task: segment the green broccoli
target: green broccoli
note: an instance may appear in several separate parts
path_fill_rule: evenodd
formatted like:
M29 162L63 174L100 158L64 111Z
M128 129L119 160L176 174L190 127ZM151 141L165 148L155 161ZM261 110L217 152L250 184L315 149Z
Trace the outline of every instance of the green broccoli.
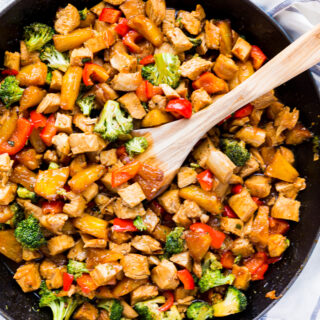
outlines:
M13 103L18 102L21 98L24 91L25 90L19 87L19 82L16 78L15 76L7 76L1 84L0 89L0 97L3 102L6 106L6 108L9 108Z
M67 267L67 271L69 274L73 274L75 278L76 279L82 276L83 273L87 273L89 272L87 268L86 269L86 264L83 262L81 262L74 260L69 259Z
M230 159L236 166L242 166L249 160L250 156L250 154L248 150L239 142L235 140L229 139L223 139L220 141L220 145L222 150Z
M165 303L165 297L161 296L156 297L156 298L149 300L136 303L134 306L135 311L140 315L139 319L142 320L162 320L162 318L163 314L159 310L159 304L161 304Z
M176 88L178 86L180 79L180 70L179 72L180 62L178 56L168 53L154 54L155 64L151 64L143 67L142 70L142 77L147 80L151 82L153 85L166 84L170 85L172 88Z
M25 214L23 208L16 202L15 202L10 205L10 209L14 214L13 218L10 221L10 225L12 222L12 226L15 227L16 227L19 222L25 219Z
M193 47L195 47L199 46L202 42L203 41L199 38L194 38L188 37L189 41L193 44Z
M77 104L80 108L83 114L87 116L89 116L91 112L95 105L95 95L92 95L92 94L85 97L82 97L76 100Z
M52 75L53 77L52 72L50 69L48 69L46 77L45 83L50 86L52 79Z
M133 222L134 226L140 231L145 231L147 228L142 219L141 216L139 216L135 218Z
M246 308L247 304L247 300L245 295L240 291L234 287L229 285L226 295L225 299L221 302L216 303L212 306L213 310L213 313L214 317L224 317L233 314L241 312Z
M30 52L34 51L39 50L48 42L53 38L54 32L53 28L45 24L39 23L34 23L24 28L24 39L27 47Z
M31 215L28 218L23 220L18 223L14 233L17 240L21 243L23 247L31 249L36 249L40 247L44 244L46 243L46 241L40 227L39 223L37 219Z
M188 307L187 312L186 314L189 319L194 320L208 320L212 318L213 318L213 313L211 305L203 301L195 301Z
M216 256L211 252L208 252L205 256L202 265L202 274L203 274L208 270L213 270L222 269L222 265L218 260Z
M146 138L144 137L135 137L125 143L126 150L130 156L132 156L143 153L148 147L148 142Z
M118 102L110 100L108 100L100 114L99 120L95 126L94 131L100 134L104 139L108 139L110 141L115 141L119 136L124 135L132 131L133 127L133 120L129 115L126 119L122 110L121 110Z
M60 168L59 164L58 164L55 162L50 162L48 168L49 169L56 169Z
M119 300L115 299L109 299L99 302L98 307L101 308L105 309L107 311L109 319L112 320L121 320L123 309L124 309L122 305Z
M182 227L177 227L167 235L166 239L165 248L165 252L169 254L175 254L180 253L184 250L184 246L185 242L183 238L182 237L184 230L184 228Z
M69 320L76 308L84 302L83 298L77 295L70 297L57 297L56 294L48 289L44 281L41 284L39 293L40 297L39 306L41 308L45 307L49 307L53 314L53 320Z
M37 200L36 199L36 193L27 189L28 188L23 187L19 185L17 189L17 196L20 198L25 199L29 199L33 201Z
M164 312L162 319L163 320L182 320L182 318L176 306L172 306L168 311Z
M46 62L47 62L48 67L52 68L53 69L57 69L63 72L66 72L69 66L70 62L68 57L64 54L56 50L55 46L51 44L47 44L41 51L40 56L41 61Z
M88 10L87 8L82 9L84 10L79 10L80 19L83 20L85 20L87 18Z
M200 279L198 283L199 287L201 293L205 292L214 287L215 287L228 284L231 285L234 281L235 277L233 274L229 274L225 276L226 275L222 274L221 270L214 270L208 269L202 276Z

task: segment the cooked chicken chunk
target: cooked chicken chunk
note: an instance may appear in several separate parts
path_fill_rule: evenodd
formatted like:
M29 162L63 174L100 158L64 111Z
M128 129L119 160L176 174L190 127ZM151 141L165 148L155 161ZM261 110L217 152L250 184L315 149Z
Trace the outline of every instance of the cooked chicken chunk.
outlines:
M91 59L88 61L92 61L93 59L93 55L92 51L88 48L84 47L79 47L81 48L76 48L71 51L70 58L70 65L74 66L78 66L82 67L84 65L83 61L86 60Z
M53 213L45 215L44 214L41 218L40 216L40 222L42 226L56 234L62 234L62 229L65 223L68 219L68 217L66 214L58 213Z
M118 218L123 219L133 219L137 217L138 216L144 216L146 212L141 203L136 206L132 208L128 207L124 202L124 201L119 198L114 202L113 203L113 208L115 213Z
M284 251L288 248L290 243L288 239L284 236L280 234L273 234L269 236L268 241L268 250L270 257L278 257L282 255Z
M73 247L74 245L74 241L72 237L67 235L60 235L52 238L47 242L49 253L53 256L63 252Z
M193 46L193 45L188 38L183 32L180 28L173 28L168 30L167 30L166 34L170 42L173 46L176 52L177 53L181 53L185 51L190 50Z
M58 93L48 93L42 100L38 106L36 110L39 113L45 113L43 114L53 113L57 111L59 109L60 105L60 94Z
M200 33L201 29L201 21L193 14L187 11L179 11L177 18L180 22L183 27L191 34L193 35L197 35Z
M163 259L159 265L153 268L151 278L152 276L152 281L162 290L173 290L177 288L179 284L179 281L177 275L177 270L174 264L171 262L165 259Z
M189 251L185 251L187 252L177 253L179 254L174 254L170 257L170 261L182 267L187 269L187 270L191 271L192 265L191 257Z
M218 50L220 46L220 30L214 23L210 21L206 21L205 24L205 36L206 46L210 49Z
M98 135L94 134L76 133L74 133L69 136L69 141L72 153L77 154L87 152L93 152L98 151L101 149L101 145L99 140L101 139Z
M189 185L194 184L197 180L196 181L197 172L193 169L189 167L181 167L177 175L178 185L179 188L183 188Z
M61 34L68 34L80 25L80 17L79 12L77 8L70 4L68 4L65 8L58 10L54 27L57 32Z
M147 284L139 287L133 291L131 293L131 305L133 305L140 301L142 301L150 299L155 297L158 296L158 289L156 286Z
M145 8L147 16L157 25L160 25L161 23L164 19L166 15L166 5L165 0L148 0L146 3L146 8Z
M191 80L196 80L197 77L201 74L208 70L212 67L213 63L205 59L198 57L189 60L183 63L180 68L181 74L183 77L187 77Z
M14 276L14 278L20 286L24 293L25 292L30 292L39 289L41 283L41 279L39 271L39 264L35 263L27 263L27 264L20 266L17 270Z
M239 69L239 68L233 60L222 54L221 53L215 62L213 70L217 76L225 80L229 80L233 79Z
M145 195L139 184L136 181L136 183L129 185L129 186L118 191L118 193L126 205L130 207L131 208L133 208L139 204L144 200L146 199Z
M232 251L234 255L240 255L243 257L247 257L254 253L254 250L252 245L248 239L244 239L238 238L233 243L232 247Z
M192 105L195 111L197 112L212 103L212 100L210 96L204 88L199 88L201 89L194 90L191 95L191 99Z
M70 134L72 133L72 116L66 114L58 113L57 112L56 117L55 126L58 132L64 132Z
M97 286L100 286L107 285L109 281L116 277L117 274L122 270L122 266L120 264L112 263L106 263L102 264L98 264L90 273L90 275Z
M132 73L123 73L121 72L115 76L111 82L112 87L114 90L123 91L135 91L139 86L143 80L140 72Z
M4 186L0 186L0 205L7 205L15 199L17 187L17 184L9 182Z
M150 236L146 235L141 235L143 236L138 236L134 237L131 243L133 247L139 251L140 251L145 254L153 254L162 252L162 248L160 242L154 239Z
M273 207L272 206L271 215L272 217L280 219L290 220L294 221L299 222L299 215L300 201L295 200L287 198L280 194Z
M52 139L53 146L54 145L55 145L58 156L61 158L68 156L68 155L70 151L69 136L65 133L59 133L59 134L54 136Z
M84 247L84 244L82 240L78 240L75 244L69 251L67 257L69 259L80 261L84 261L87 257L87 251Z
M245 181L245 185L248 189L251 195L259 198L263 198L267 197L270 193L271 189L270 178L260 175L253 175Z
M130 254L132 253L125 255L121 262L123 267L124 274L129 278L136 279L147 279L150 274L149 266L148 261L146 256L144 256L137 254Z
M221 219L221 229L229 233L229 232L235 234L239 236L241 236L243 232L243 229L244 225L242 220L233 218L223 217Z
M235 276L236 277L234 282L233 284L236 288L241 290L245 290L248 288L251 278L251 274L247 267L243 266L239 267L238 265L234 264L232 270L232 272Z
M159 218L151 209L147 209L146 214L142 217L143 223L146 227L148 229L146 229L149 233L153 232L155 228L159 222L160 220Z
M118 100L120 103L128 112L134 119L142 119L146 114L146 112L139 99L135 93L134 92L130 92L120 97Z
M163 206L166 211L170 213L176 213L178 210L180 206L179 190L170 190L166 192L158 198L159 203Z
M165 13L165 17L162 24L162 31L166 36L168 31L173 29L174 28L175 20L175 9L166 9Z
M112 54L110 58L110 62L112 67L120 72L128 73L133 72L135 72L137 67L137 59L133 56L126 53L118 52L117 51Z
M73 319L82 320L97 320L99 312L97 308L96 308L91 304L88 302L86 302L81 305L81 306L75 313L73 316Z
M122 4L120 5L120 9L124 14L127 19L129 19L137 15L144 15L145 13L145 2L141 0L127 0Z

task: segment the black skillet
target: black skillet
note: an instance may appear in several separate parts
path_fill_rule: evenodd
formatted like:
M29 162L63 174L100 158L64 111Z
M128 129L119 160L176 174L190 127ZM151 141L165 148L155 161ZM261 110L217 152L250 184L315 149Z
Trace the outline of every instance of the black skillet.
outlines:
M308 258L319 236L320 216L318 206L319 200L320 162L313 162L312 141L296 148L296 165L301 175L307 177L308 189L301 193L299 199L302 203L301 210L301 220L299 224L292 223L289 235L291 246L286 252L283 260L272 266L268 272L265 280L252 283L246 294L249 301L248 309L240 314L226 319L248 320L258 319L276 303L264 297L269 290L276 290L277 294L284 293L297 278ZM268 16L248 0L171 0L167 0L167 6L179 9L194 10L196 3L202 3L209 18L231 18L233 28L241 34L245 35L250 43L259 45L270 58L287 46L290 42L281 28ZM22 37L22 29L24 25L37 21L51 24L58 6L64 6L69 2L66 0L15 0L7 9L0 13L0 56L2 57L5 50L18 50L18 39ZM7 260L0 257L0 312L6 319L25 320L51 319L48 311L44 310L38 311L36 295L31 294L23 294L20 288L12 278L12 274L8 269ZM277 96L289 106L299 108L301 112L301 119L305 125L309 126L315 134L319 135L319 121L320 101L317 89L309 72L306 72L277 89ZM74 5L81 9L86 6L91 6L99 1L71 0ZM9 261L10 268L15 268Z

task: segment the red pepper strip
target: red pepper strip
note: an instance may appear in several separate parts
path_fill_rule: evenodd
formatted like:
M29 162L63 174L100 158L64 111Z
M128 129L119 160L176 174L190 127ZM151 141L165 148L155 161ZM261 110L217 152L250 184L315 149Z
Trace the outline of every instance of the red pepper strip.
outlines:
M139 161L134 161L128 164L127 164L112 172L112 187L115 188L126 182L131 179L137 174L140 169L142 165Z
M125 164L129 163L130 161L131 163L131 159L127 153L126 149L124 145L123 145L119 147L118 147L116 151L117 156L121 161L122 162Z
M145 80L139 86L136 91L136 95L137 95L140 101L145 102L149 101L154 95L154 88L152 84L149 81Z
M233 116L232 114L228 116L224 119L218 123L218 125L222 125L224 123L230 118Z
M200 184L201 188L206 191L210 191L212 189L213 183L213 175L210 170L206 169L208 170L203 171L197 175L197 179Z
M130 30L123 38L123 43L129 48L130 52L135 53L140 53L142 52L142 48L137 45L136 42L137 41L143 37L137 32L133 30Z
M240 184L235 184L237 185L233 185L231 191L233 194L237 194L241 193L241 192L243 188L244 187Z
M251 56L254 68L256 70L260 68L266 60L267 58L266 56L258 46L252 45L250 56Z
M229 205L225 205L224 208L224 213L223 211L222 215L229 218L238 218L238 217L235 213L231 208Z
M141 60L140 60L139 64L144 65L144 66L150 64L155 63L155 60L153 55L149 55L145 57Z
M1 72L2 75L10 76L13 75L11 76L16 76L19 72L17 70L11 69L6 69L2 71Z
M77 284L78 284L83 292L87 294L94 290L98 287L95 283L92 278L89 274L83 274L82 276L76 279Z
M35 112L37 111L31 111L30 115L30 119L32 123L35 128L44 127L46 127L45 126L47 122L47 118L43 115L40 113Z
M122 11L111 8L104 8L101 13L99 17L99 21L107 22L108 23L112 24L118 22L119 19L121 15L121 12Z
M131 29L128 25L128 20L125 18L120 18L118 23L114 30L121 36L124 37Z
M242 118L248 116L252 113L253 109L253 106L251 104L247 104L247 105L238 110L234 113L234 118Z
M43 141L47 146L51 146L52 142L52 138L56 135L57 130L55 126L55 116L52 114L51 114L47 121L46 125L42 130L40 134L40 136Z
M267 270L268 270L269 266L268 264L264 264L262 265L257 269L255 273L251 275L251 280L255 281L256 280L262 280L264 279L264 275Z
M232 269L234 262L234 257L231 251L227 251L222 254L221 259L220 261L223 267L227 269Z
M211 237L212 241L211 246L213 249L220 249L225 239L226 235L222 232L214 229L208 225L203 223L195 223L190 226L190 230L197 232L205 233L209 233Z
M17 121L16 127L12 135L9 139L8 141L5 141L0 144L0 154L7 153L10 155L14 155L20 151L25 145L32 131L33 127L33 126L28 120L23 118L19 118Z
M151 206L152 211L153 211L158 215L163 215L165 213L165 209L155 200L154 199L151 203L150 208Z
M252 199L258 206L262 206L264 204L262 200L261 200L257 197L252 197Z
M57 200L55 201L44 202L42 205L42 213L44 214L48 214L52 213L54 214L63 212L63 210L64 202L62 201Z
M177 98L179 99L174 99L170 100L166 107L165 111L171 112L174 114L179 114L177 115L182 116L185 118L190 118L192 114L192 106L191 102L187 100L182 98Z
M269 258L267 260L267 264L273 264L281 260L282 258L282 256L277 257Z
M74 279L74 276L71 274L64 272L63 275L63 291L69 291L71 287L72 283Z
M132 219L125 219L115 218L113 221L113 225L112 230L114 231L121 232L138 231L138 229L134 226L133 221Z
M163 312L168 310L173 306L174 302L174 296L172 292L173 291L165 291L163 294L163 296L165 296L167 300L166 301L159 309L159 311Z
M92 78L96 81L102 83L107 81L109 77L107 70L103 68L103 67L93 63L86 63L84 68L83 71L83 81L86 86L90 86L95 84L92 80Z
M244 265L247 267L251 274L254 274L262 265L267 263L267 257L266 253L262 252L257 252L253 257L249 258L244 261Z
M290 227L289 223L288 222L283 220L270 217L269 218L269 232L272 234L281 234L283 235L287 233Z
M196 287L195 286L194 280L190 272L186 269L182 270L177 271L177 275L179 279L183 284L184 285L184 289L188 290L192 290Z

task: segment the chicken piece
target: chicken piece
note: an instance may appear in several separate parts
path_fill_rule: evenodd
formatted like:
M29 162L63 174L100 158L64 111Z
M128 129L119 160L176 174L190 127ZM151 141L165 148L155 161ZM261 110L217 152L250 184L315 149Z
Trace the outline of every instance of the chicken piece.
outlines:
M5 51L4 60L4 65L6 68L18 71L20 70L20 53L18 52L13 52Z
M209 156L212 150L214 150L214 146L212 142L209 138L205 138L193 151L192 154L195 159L199 165L203 168L205 168Z
M59 109L60 105L60 94L58 93L48 93L43 99L38 106L36 110L38 114L39 113L45 113L43 114L53 113L57 111Z
M280 145L279 149L281 153L282 156L291 164L293 164L295 161L295 157L293 151L285 147L281 146Z
M145 8L147 16L158 26L160 25L165 18L166 14L166 5L165 0L149 0L146 2L146 6Z
M282 255L285 250L289 247L290 243L288 239L284 236L280 234L271 234L268 239L268 250L270 257L278 257Z
M7 205L15 199L17 187L17 184L9 182L4 186L0 186L0 205Z
M75 313L73 316L73 319L82 320L98 320L98 316L99 312L98 309L88 302L86 302L81 305L81 306Z
M128 278L140 280L141 279L147 279L150 274L149 266L148 261L146 256L143 256L139 254L130 254L132 253L125 255L123 259L121 261L121 265L122 263L124 273Z
M260 167L258 161L251 155L249 159L246 163L241 169L239 174L240 176L240 177L244 178L250 175L259 170Z
M117 244L122 244L127 242L131 240L132 236L131 237L130 233L121 232L113 231L111 228L111 232L112 231L110 236L110 240Z
M114 279L117 275L122 270L122 266L120 264L114 263L105 263L103 264L99 264L89 273L96 285L99 286L107 285L110 280Z
M188 227L192 222L193 221L189 219L197 219L201 217L204 213L204 210L199 207L197 203L191 200L185 200L178 210L178 212L174 215L172 219L179 225L181 225L185 227Z
M170 30L174 29L175 21L175 9L166 9L165 13L165 17L162 24L162 30L164 35L167 35L167 32Z
M196 80L197 77L201 74L207 71L212 68L213 63L205 59L198 57L196 57L184 62L183 63L180 67L181 75L190 79L191 80Z
M183 188L192 184L196 183L197 179L197 172L193 169L189 167L181 167L177 175L178 185L179 188Z
M165 110L167 103L167 98L164 96L158 95L156 95L152 97L148 104L149 109L158 109L162 111L166 111Z
M232 233L238 235L238 236L242 236L244 225L243 221L239 219L224 217L222 217L220 222L221 224L221 229L228 233Z
M78 261L84 261L87 257L87 251L84 247L84 244L82 240L78 240L75 244L74 247L71 248L68 253L67 258L70 259Z
M238 38L232 49L232 51L233 55L237 57L240 60L244 62L248 60L251 50L251 46L246 40L241 37L238 37Z
M205 29L205 39L207 48L211 49L218 50L220 46L220 29L211 21L206 21L204 31Z
M32 214L35 218L40 219L42 216L43 215L42 210L40 207L31 203L31 200L29 200L17 199L18 204L19 204L24 208L25 212L27 215L31 215Z
M124 201L119 198L114 202L113 203L113 208L115 213L118 218L123 219L134 219L138 216L144 216L146 212L141 203L133 208L128 207L124 202Z
M52 73L52 78L50 84L50 90L55 91L61 91L62 84L62 80L63 76L62 72L58 70L53 70Z
M80 16L79 12L77 8L70 4L68 4L65 8L57 10L56 19L54 26L55 29L58 33L66 35L75 29L80 25Z
M114 100L118 98L118 95L115 90L114 90L106 83L101 83L94 86L94 92L96 96L96 99L99 104L103 106L108 100Z
M67 272L66 267L62 266L58 267L59 266L52 261L47 259L46 259L41 263L40 268L40 273L42 278L46 279L46 284L49 290L61 288L63 285L63 273Z
M179 98L180 98L180 95L175 91L177 90L175 90L168 85L166 84L160 84L159 86L162 90L168 100Z
M66 214L58 213L54 213L50 214L44 215L40 217L40 222L41 226L42 226L54 233L59 235L62 234L62 229L65 223L68 219L68 217Z
M287 198L280 194L278 198L273 206L271 210L271 216L274 218L289 220L299 222L299 209L301 204L300 201L295 200Z
M251 195L259 198L263 198L267 197L270 193L271 189L270 178L260 175L253 175L245 181L245 185L248 189Z
M143 223L146 227L146 231L150 233L153 232L160 220L158 216L150 209L147 209L146 214L142 217Z
M206 33L202 32L196 37L196 39L200 39L201 40L201 44L196 47L196 52L200 55L205 55L207 53L208 49L207 45L206 44L206 39L205 34Z
M131 208L135 207L136 206L146 199L145 195L139 184L136 181L136 183L129 185L129 186L118 191L118 193L122 199L125 204Z
M133 72L135 72L137 67L137 58L133 56L126 53L114 52L111 56L110 58L110 62L112 67L120 72L128 73Z
M291 113L289 107L285 107L278 113L276 117L274 122L274 126L277 127L276 134L279 135L285 130L287 129L291 130L295 127L298 121L299 117L299 111L295 108Z
M114 90L123 91L135 91L143 81L140 70L139 72L133 73L122 73L122 72L118 74L112 79L111 83L112 87Z
M101 164L105 165L106 166L111 166L117 163L117 158L116 149L114 148L115 149L111 149L104 151L103 150L100 154L100 160Z
M85 133L89 133L89 134L93 133L95 123L97 122L97 118L92 118L84 116L82 113L76 113L73 117L73 124L78 128Z
M110 47L110 45L114 43L114 39L113 32L108 30L103 30L105 31L97 32L95 33L94 37L92 37L86 41L84 43L85 48L89 49L93 54L94 54ZM98 62L95 60L94 58L94 62Z
M69 136L65 133L58 133L60 134L56 135L52 138L52 142L53 144L56 148L57 153L60 159L61 158L65 158L70 152Z
M132 246L139 251L140 251L145 254L155 254L160 253L162 252L162 248L160 242L147 235L143 235L141 236L135 236L131 242Z
M0 171L6 173L11 173L13 164L14 162L10 157L8 153L4 153L0 155Z
M86 201L88 203L94 199L97 195L99 191L99 187L96 183L92 183L91 185L86 188L86 190L81 193L82 196Z
M24 41L20 41L20 62L22 66L26 66L26 65L35 63L40 62L39 55L39 51L29 52L27 47Z
M187 11L179 11L178 14L177 19L179 19L179 21L184 28L188 32L193 35L197 35L200 33L201 29L201 23L200 19L196 18L195 15Z
M233 264L232 273L233 274L235 275L235 280L233 284L237 289L241 290L245 290L248 288L251 278L251 274L247 267L243 266L241 266L241 267L235 264Z
M240 255L245 258L250 256L251 255L255 252L253 247L249 240L244 238L239 238L233 241L232 248L231 250L234 255Z
M125 255L131 252L131 243L126 243L118 244L110 241L109 244L110 251L111 250L120 253L124 255Z
M221 53L215 62L213 70L217 76L225 80L229 80L233 79L239 69L239 68L234 61L230 58L229 58L222 54Z
M139 316L137 312L124 300L121 299L120 301L122 306L123 306L123 309L122 313L123 317L130 319L133 319L138 317ZM108 318L107 320L109 320Z
M21 266L17 269L15 274L13 278L15 279L23 291L24 293L34 291L40 288L41 280L41 278L39 272L39 264L35 263L28 263Z
M69 136L69 141L72 153L77 154L87 152L93 152L101 150L100 138L98 135L94 134L76 133L74 133Z
M71 192L67 192L66 197L69 201L70 199L70 203L68 203L64 204L63 208L63 212L73 218L78 217L79 217L83 214L86 207L86 202L82 196L74 193L75 192L69 191Z
M111 5L118 6L122 4L125 0L105 0L103 1Z
M107 244L107 240L105 239L100 239L94 238L94 237L84 233L81 233L81 238L84 243L84 248L96 248L105 249Z
M177 275L177 270L174 264L175 263L170 262L169 260L163 259L159 265L153 268L151 276L152 277L152 281L162 290L173 290L177 288L179 284L179 281Z
M204 88L200 88L192 92L191 96L191 100L193 108L196 112L206 107L213 102L210 96Z
M72 116L70 115L59 113L57 113L56 116L55 126L58 132L64 132L70 134L72 133Z
M255 107L252 111L252 113L250 115L250 124L253 126L258 126L259 122L260 123L262 115L263 115L264 111L264 110L255 109Z
M141 0L127 0L122 4L121 4L119 8L124 14L127 19L129 19L137 15L144 15L145 13L145 2Z
M73 247L75 243L72 237L67 235L61 235L51 238L47 243L48 249L51 255L53 256L63 252Z
M190 50L193 46L193 45L188 38L183 32L180 28L174 27L176 28L174 28L167 30L166 35L168 39L173 46L176 53L181 53L185 51Z
M304 178L300 178L298 177L293 183L281 182L276 183L275 186L276 190L285 197L288 198L295 199L299 191L304 190L306 187L305 179Z
M78 66L82 67L84 65L83 61L92 61L93 59L93 54L91 50L89 48L85 47L79 47L81 48L76 48L71 51L70 58L70 65L73 66Z
M295 145L300 144L306 140L310 139L312 137L312 133L301 124L299 122L293 129L288 131L286 134L286 144Z
M260 246L260 247L264 248L267 246L269 234L269 207L265 206L259 206L259 209L255 218L252 224L251 231L249 235L250 240L255 244Z
M185 251L185 252L174 254L170 257L170 261L182 267L187 269L187 270L191 271L192 267L192 263L191 258L189 251Z
M158 289L156 286L148 284L147 284L139 287L133 291L131 293L131 305L133 305L140 301L148 300L157 296L158 296Z
M118 101L128 112L134 119L143 119L146 114L146 112L139 99L135 93L133 91L122 96L118 99Z
M270 105L278 100L275 96L274 94L274 90L271 91L258 98L251 103L256 109L264 109L270 106Z
M159 202L163 207L168 213L176 213L179 209L180 205L179 190L169 190L160 196L158 199Z
M42 253L38 250L33 250L26 248L22 248L22 259L26 261L29 261L42 258Z
M257 204L254 202L250 194L246 188L243 188L241 192L230 197L228 202L230 206L235 212L240 219L245 222L249 220L250 218L258 208Z
M262 145L265 142L266 138L266 131L263 129L257 127L251 126L247 126L242 128L236 133L235 137L253 146L254 147L258 147Z

